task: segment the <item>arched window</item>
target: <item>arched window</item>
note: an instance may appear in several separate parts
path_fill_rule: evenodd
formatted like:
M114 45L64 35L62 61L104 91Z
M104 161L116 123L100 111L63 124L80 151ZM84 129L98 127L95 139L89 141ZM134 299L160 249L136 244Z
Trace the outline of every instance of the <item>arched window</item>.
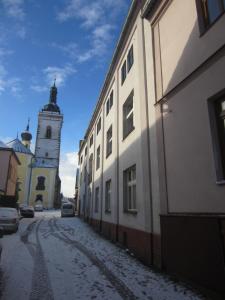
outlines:
M52 134L52 130L51 126L47 126L46 131L46 138L51 139Z
M43 202L43 196L40 194L36 195L36 197L35 202L39 201Z
M36 190L45 190L45 177L41 176L40 175L37 179L37 183Z

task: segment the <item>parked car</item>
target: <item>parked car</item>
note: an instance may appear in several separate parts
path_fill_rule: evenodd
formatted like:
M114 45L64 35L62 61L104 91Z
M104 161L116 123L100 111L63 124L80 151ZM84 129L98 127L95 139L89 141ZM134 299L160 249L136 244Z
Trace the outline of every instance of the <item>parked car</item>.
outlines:
M4 230L3 227L0 227L0 238L2 238L4 234ZM0 261L1 259L2 249L2 245L0 242Z
M43 211L43 205L41 204L37 204L34 206L34 210L37 211Z
M17 211L15 208L1 207L0 208L0 227L3 227L4 231L12 232L16 232L18 230L19 222L19 216Z
M20 212L21 216L26 217L28 217L33 218L34 216L34 208L31 206L23 206L20 210Z
M62 203L61 208L61 217L73 217L75 215L74 206L73 204L69 203Z

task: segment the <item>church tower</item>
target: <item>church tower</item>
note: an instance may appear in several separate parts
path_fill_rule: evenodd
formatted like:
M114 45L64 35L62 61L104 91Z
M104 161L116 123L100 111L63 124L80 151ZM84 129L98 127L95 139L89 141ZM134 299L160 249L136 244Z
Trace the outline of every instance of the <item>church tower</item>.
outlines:
M50 94L49 103L43 107L42 111L38 114L38 126L37 131L35 151L35 155L36 163L40 165L52 167L59 168L60 147L61 139L61 131L63 120L63 115L61 114L59 106L57 104L57 88L54 81L54 85L51 87Z

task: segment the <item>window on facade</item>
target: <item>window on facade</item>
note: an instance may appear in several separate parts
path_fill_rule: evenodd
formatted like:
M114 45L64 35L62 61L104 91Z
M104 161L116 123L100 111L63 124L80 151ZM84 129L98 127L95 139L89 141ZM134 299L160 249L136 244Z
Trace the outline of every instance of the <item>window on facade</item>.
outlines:
M92 181L92 177L93 167L93 154L91 154L89 160L89 183L93 182Z
M124 171L123 178L124 182L124 211L127 212L135 212L137 208L136 203L136 167L135 165L131 167Z
M125 61L121 69L121 86L123 84L126 78L126 61Z
M82 164L83 160L83 156L81 156L80 159L80 164Z
M106 212L110 212L111 210L111 180L107 180L109 181L106 181L105 186L105 210Z
M87 154L87 147L85 147L85 157Z
M217 167L216 165L217 172L217 176L218 180L225 180L225 94L223 97L214 102L214 107L216 122L215 123L216 132L213 132L213 136L216 137L215 143L217 148L215 152L216 156L216 161Z
M200 18L202 19L203 23L203 29L206 29L225 11L225 0L196 0L196 2L198 9L200 13Z
M112 125L111 125L107 132L106 141L106 157L108 157L112 152Z
M41 176L40 175L37 179L36 191L37 190L45 190L45 177Z
M133 90L125 102L123 106L123 139L125 139L134 128L133 111L133 94L134 96Z
M100 147L99 145L97 149L96 162L96 170L98 170L100 166Z
M46 131L46 135L44 136L48 139L51 139L52 134L52 130L51 126L47 126Z
M133 50L133 45L132 45L128 53L127 60L127 71L129 72L132 66L134 61Z
M101 129L101 117L100 117L97 124L97 135Z
M106 114L107 116L110 110L113 105L113 89L109 97L109 98L106 103Z
M39 201L43 202L43 196L40 194L36 195L36 197L35 202Z
M90 148L92 146L93 142L93 133L90 138L90 144L89 142Z
M97 212L99 211L99 187L96 187L95 192L95 209L94 207L96 213Z

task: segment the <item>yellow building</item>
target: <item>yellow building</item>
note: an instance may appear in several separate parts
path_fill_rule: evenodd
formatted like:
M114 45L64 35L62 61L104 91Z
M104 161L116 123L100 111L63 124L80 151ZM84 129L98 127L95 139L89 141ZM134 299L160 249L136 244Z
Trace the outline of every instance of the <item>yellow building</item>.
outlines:
M23 144L18 138L17 138L6 144L10 147L13 148L16 153L17 157L19 158L20 164L18 167L18 171L17 175L18 177L19 191L19 196L18 203L21 204L28 204L29 202L28 200L30 180L31 174L31 163L33 156L33 155L30 149Z

